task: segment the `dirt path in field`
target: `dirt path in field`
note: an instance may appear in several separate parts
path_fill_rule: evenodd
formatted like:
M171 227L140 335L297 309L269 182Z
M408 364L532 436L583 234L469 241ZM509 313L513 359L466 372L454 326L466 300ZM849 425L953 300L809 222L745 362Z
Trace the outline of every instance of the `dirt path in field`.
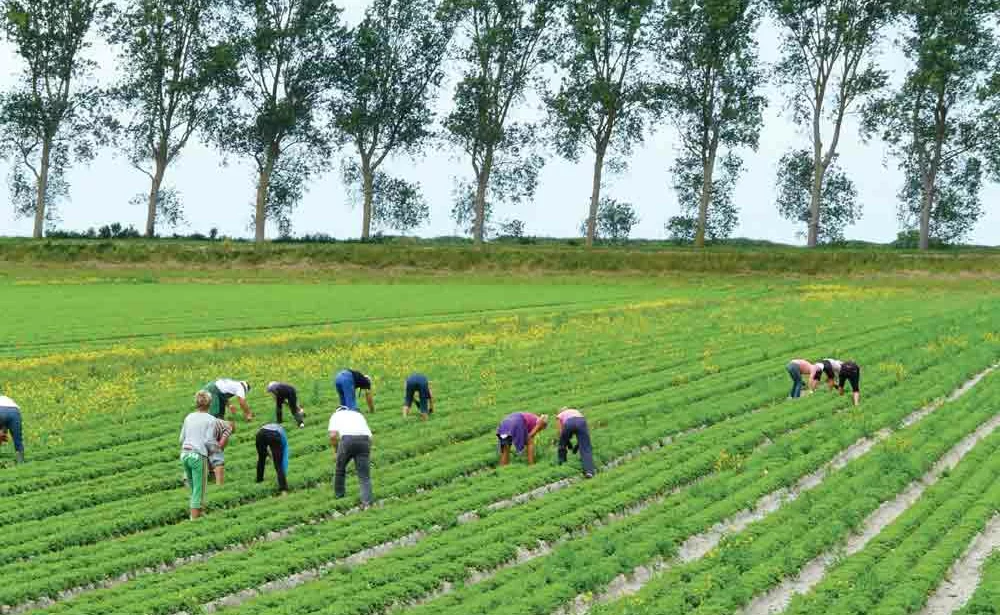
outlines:
M981 533L976 536L962 557L953 564L942 583L935 591L918 615L948 615L962 608L972 597L981 581L982 569L986 559L994 552L1000 548L1000 515L992 518Z
M688 538L679 548L676 556L669 560L658 560L636 568L629 575L619 575L601 593L577 596L573 603L556 611L556 615L581 615L587 613L594 605L614 600L637 592L658 573L671 567L700 559L718 545L724 536L742 531L753 522L761 520L784 505L797 499L804 493L816 487L829 475L870 451L875 445L891 436L896 430L884 427L871 437L861 438L817 470L801 478L793 487L780 489L759 499L753 508L739 513L717 524L705 532ZM790 579L770 593L755 600L741 615L761 615L783 611L798 586ZM910 414L901 421L898 429L912 426L947 403L960 398L1000 365L994 365L974 376L945 398L936 401ZM987 428L992 432L1000 420L998 416L968 437L940 460L939 465L957 454L954 465L987 433L983 433L971 443L966 442Z
M1000 415L996 415L951 449L922 477L912 483L894 499L884 503L865 520L860 530L852 534L837 548L822 554L806 564L797 576L786 579L770 591L756 598L746 607L740 611L738 615L768 615L785 611L794 595L807 593L824 578L827 570L838 559L858 553L884 529L917 502L927 488L935 484L946 473L951 470L983 439L1000 427Z

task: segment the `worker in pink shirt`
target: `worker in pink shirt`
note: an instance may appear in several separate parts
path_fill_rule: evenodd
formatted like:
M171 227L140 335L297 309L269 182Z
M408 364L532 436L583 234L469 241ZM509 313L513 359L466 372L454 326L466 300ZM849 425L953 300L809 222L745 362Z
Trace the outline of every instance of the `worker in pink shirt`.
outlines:
M570 442L573 436L576 435L576 445L572 447L574 453L579 452L584 472L585 478L592 478L595 472L593 460L591 443L588 426L586 420L580 411L570 408L563 408L557 415L559 427L558 452L558 460L560 464L565 463L567 459L567 451L570 447Z
M804 359L794 359L786 366L789 374L792 380L792 388L789 396L793 398L799 398L806 382L810 382L816 370L816 365ZM822 370L822 364L819 364L819 369Z

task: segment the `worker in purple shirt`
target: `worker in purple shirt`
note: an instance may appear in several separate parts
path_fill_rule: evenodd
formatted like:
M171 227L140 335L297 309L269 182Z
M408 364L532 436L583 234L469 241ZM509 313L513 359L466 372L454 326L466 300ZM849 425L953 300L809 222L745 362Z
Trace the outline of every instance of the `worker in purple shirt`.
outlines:
M534 465L534 438L537 433L547 427L547 415L537 415L530 413L511 413L500 423L496 432L500 454L500 466L509 465L510 459L510 450L512 445L519 454L527 448L527 460L529 465Z

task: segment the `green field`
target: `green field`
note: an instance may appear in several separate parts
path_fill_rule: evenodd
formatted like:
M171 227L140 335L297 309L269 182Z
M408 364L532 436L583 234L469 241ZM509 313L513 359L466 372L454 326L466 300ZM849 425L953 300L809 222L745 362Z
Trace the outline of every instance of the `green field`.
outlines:
M7 263L0 278L0 390L23 406L27 463L15 466L10 444L0 447L5 545L0 551L0 602L5 612L94 614L271 613L376 614L763 614L770 611L800 614L920 614L984 530L1000 528L1000 371L985 373L1000 360L1000 292L990 277L835 279L762 275L433 274L420 278L360 271L211 268L188 275L182 270L23 267ZM240 420L226 454L227 484L209 487L206 517L189 521L176 435L200 385L219 376L249 380L255 420ZM372 415L374 508L360 510L353 473L344 499L333 498L326 420L338 404L330 377L348 365L373 375L377 412ZM555 427L541 433L534 467L518 456L509 467L497 468L495 426L510 411L554 414L565 405L583 409L592 430L598 474L584 481L578 457L556 464ZM256 426L274 419L273 403L263 390L269 379L297 384L307 414L305 429L289 429L291 493L279 497L270 464L263 484L254 483ZM862 405L822 387L814 394L788 400L788 359L852 358L862 366ZM998 613L996 555L961 584L961 613ZM438 409L428 422L400 416L404 378L417 369L431 376ZM782 589L812 569L797 593Z

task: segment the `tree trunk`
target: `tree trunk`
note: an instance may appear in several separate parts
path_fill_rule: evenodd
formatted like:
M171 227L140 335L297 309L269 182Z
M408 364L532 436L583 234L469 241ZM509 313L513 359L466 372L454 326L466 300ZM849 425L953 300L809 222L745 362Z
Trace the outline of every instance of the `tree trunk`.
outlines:
M38 239L44 237L44 227L47 202L47 191L50 167L51 145L51 138L46 137L43 141L40 165L40 171L38 176L33 238Z
M166 161L158 157L155 161L155 169L154 174L151 180L151 185L148 199L147 218L145 233L146 238L153 238L155 235L155 229L158 206L158 199L166 168Z
M276 146L270 146L267 153L264 166L260 169L256 198L255 221L255 242L258 244L264 243L265 239L266 209L270 182L277 156Z
M933 206L934 192L934 185L933 180L929 181L925 180L922 200L919 231L919 250L925 251L929 249L929 223L931 211Z
M821 158L818 155L814 157L813 180L811 191L810 218L808 229L807 247L816 247L818 240L818 235L820 220L820 216L821 194L824 169Z
M589 213L587 221L586 238L586 248L592 248L596 233L597 217L599 208L601 185L604 159L606 154L606 145L599 145L596 149L590 205Z
M363 200L363 215L362 240L367 241L370 237L372 217L373 191L373 177L374 173L371 168L370 161L367 157L362 157Z
M707 157L703 161L703 180L699 208L698 220L695 239L695 247L703 248L705 244L708 208L712 197L712 184L713 180L715 159L717 150L713 147L710 151Z
M486 210L486 194L493 161L493 152L492 148L487 148L483 163L477 178L477 189L474 204L474 220L473 235L475 244L482 244L484 240L484 230Z

